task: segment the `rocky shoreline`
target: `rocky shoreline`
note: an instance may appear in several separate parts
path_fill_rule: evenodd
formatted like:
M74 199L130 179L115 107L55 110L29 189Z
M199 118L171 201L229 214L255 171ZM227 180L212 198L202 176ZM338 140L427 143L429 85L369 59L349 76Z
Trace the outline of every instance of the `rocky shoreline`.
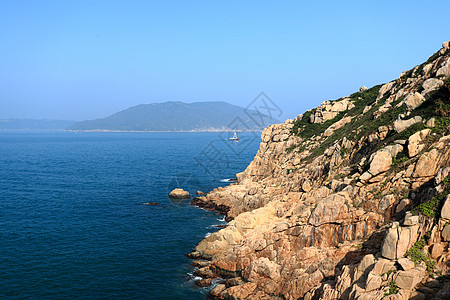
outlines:
M450 175L450 43L446 42L427 62L401 74L399 78L388 83L368 89L364 87L352 95L333 101L326 101L316 108L283 123L270 126L262 132L260 147L254 159L244 172L237 174L238 181L224 188L217 188L206 195L192 199L193 205L225 214L228 226L202 240L189 255L197 268L195 275L202 277L199 286L214 285L209 296L216 299L450 299ZM217 277L223 278L221 282L214 281Z

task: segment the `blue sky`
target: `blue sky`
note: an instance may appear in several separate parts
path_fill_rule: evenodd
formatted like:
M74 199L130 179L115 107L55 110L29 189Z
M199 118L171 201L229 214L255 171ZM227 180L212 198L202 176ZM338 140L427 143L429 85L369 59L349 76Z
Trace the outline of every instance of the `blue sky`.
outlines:
M200 101L224 101L245 107L263 90L284 112L283 118L291 118L329 99L335 99L356 92L361 85L371 86L397 78L400 73L424 61L441 47L442 42L450 39L450 1L300 1L131 1L0 0L0 118L44 118L81 120L99 118L138 104L171 101L195 102Z

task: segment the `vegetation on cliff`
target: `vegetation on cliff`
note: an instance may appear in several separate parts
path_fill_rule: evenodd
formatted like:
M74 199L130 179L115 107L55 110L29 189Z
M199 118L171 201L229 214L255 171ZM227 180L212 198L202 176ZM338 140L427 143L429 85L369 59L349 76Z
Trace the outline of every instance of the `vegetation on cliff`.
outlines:
M263 131L261 147L254 159L243 173L237 174L238 183L214 190L205 196L194 199L192 203L210 209L219 209L226 214L229 225L202 241L190 255L203 261L196 274L224 278L211 292L211 297L219 299L383 299L400 299L432 297L445 300L450 297L449 265L450 219L450 43L446 42L440 50L424 63L400 75L398 79L369 89L362 87L360 91L334 101L325 101L320 106L284 123L270 126Z

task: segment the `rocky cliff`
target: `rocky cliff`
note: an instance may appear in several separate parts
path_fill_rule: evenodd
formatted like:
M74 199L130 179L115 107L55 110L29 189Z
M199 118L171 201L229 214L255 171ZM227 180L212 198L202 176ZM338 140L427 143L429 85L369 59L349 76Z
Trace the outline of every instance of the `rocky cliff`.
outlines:
M243 173L237 174L238 182L224 188L218 188L204 196L193 200L194 205L223 212L229 222L228 226L204 239L190 255L198 268L195 273L203 278L198 284L205 285L215 282L209 297L220 299L421 299L429 298L450 299L449 252L450 228L450 43L446 41L441 49L422 64L401 74L398 79L369 89L362 87L359 92L337 100L324 102L320 106L284 123L270 126L263 131L260 147L254 159Z

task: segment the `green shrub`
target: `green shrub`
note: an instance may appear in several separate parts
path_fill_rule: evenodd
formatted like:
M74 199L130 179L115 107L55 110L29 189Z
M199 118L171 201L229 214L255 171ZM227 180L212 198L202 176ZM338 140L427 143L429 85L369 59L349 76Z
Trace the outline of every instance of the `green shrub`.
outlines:
M413 134L424 129L425 129L425 125L421 122L419 122L412 125L401 132L397 134L396 139L407 139Z
M359 140L363 136L367 136L371 133L375 132L380 126L392 125L394 121L398 119L399 114L404 113L406 109L402 106L400 107L396 107L395 106L383 114L378 118L374 120L370 118L365 119L363 123L359 133L356 135L355 139ZM375 109L372 110L375 111Z
M301 119L295 122L293 127L291 130L291 134L300 135L302 134L300 133L304 128L304 127L308 126L309 122L310 116L315 113L316 109L312 109L304 113Z
M413 75L413 69L412 69L410 70L409 70L404 74L403 75L401 78L404 79L411 78Z
M409 158L404 152L400 152L400 154L399 152L395 158L394 158L392 162L392 166L397 166L401 163L406 161L410 159Z
M413 246L406 252L405 256L408 257L416 264L423 262L426 264L427 270L430 274L435 272L435 268L436 262L428 256L428 254L423 251L423 250L429 239L432 232L428 232L425 236L423 236L420 240L413 244Z
M442 182L444 190L440 193L429 200L423 203L421 203L411 211L416 214L421 214L430 217L434 217L438 218L440 215L440 211L444 203L444 201L446 197L450 192L450 186L449 182L450 180L450 176L447 176Z
M351 100L355 106L347 112L341 112L334 118L323 123L309 123L310 116L315 113L316 109L312 109L304 114L301 119L294 123L294 125L291 131L292 134L296 134L306 139L321 134L330 126L341 119L346 115L353 116L357 116L361 115L363 111L366 106L371 105L375 102L381 85L377 85L363 92L358 92L350 95ZM335 101L341 100L341 98ZM346 127L351 127L349 126L343 126Z
M432 62L433 61L438 58L440 54L439 55L439 51L435 53L431 56L429 58L424 64L425 65Z
M345 176L341 173L337 174L333 177L337 180L342 178Z
M286 147L286 152L289 153L293 151L298 145L293 145L291 146L287 148Z
M380 106L384 104L388 95L376 102L381 85L377 85L363 92L358 92L349 96L352 102L355 106L346 112L342 112L333 119L320 124L313 124L309 123L310 116L315 113L315 109L306 112L301 119L296 121L290 133L298 135L306 139L322 134L329 126L346 116L353 117L351 121L346 125L334 131L332 135L328 137L324 137L317 148L311 150L311 154L304 160L310 160L320 155L337 141L341 140L345 137L351 141L363 141L371 134L377 131L380 126L387 126L392 125L399 115L406 112L403 106L397 107L395 106L403 100L401 97L391 104L391 108L376 119L373 116ZM416 116L421 116L424 121L434 116L436 125L432 130L436 135L429 137L430 141L437 139L441 136L447 134L450 129L450 89L450 77L446 79L446 84L438 90L431 93L426 101L420 106L411 112L408 118L412 118ZM422 121L411 126L400 133L393 131L383 140L370 143L365 142L361 144L360 148L349 157L351 163L358 161L364 156L393 142L398 139L406 139L416 132L426 128ZM407 160L406 156L395 158L392 165L396 166ZM393 89L401 88L402 84L399 82ZM363 114L363 109L371 106L370 110ZM412 70L403 77L413 76ZM347 150L341 149L341 156L345 155ZM423 64L416 70L420 71L425 64ZM292 151L295 147L290 147L287 151ZM433 60L436 58L429 58Z
M314 136L322 134L325 130L333 124L338 121L344 116L345 112L340 112L337 116L332 119L326 121L322 123L309 123L309 116L304 116L301 120L296 122L292 130L293 132L298 131L298 135L306 139L310 138ZM297 129L300 128L300 130Z
M393 280L392 280L389 282L388 289L385 293L384 295L386 296L394 294L397 294L399 292L399 288L395 281Z

